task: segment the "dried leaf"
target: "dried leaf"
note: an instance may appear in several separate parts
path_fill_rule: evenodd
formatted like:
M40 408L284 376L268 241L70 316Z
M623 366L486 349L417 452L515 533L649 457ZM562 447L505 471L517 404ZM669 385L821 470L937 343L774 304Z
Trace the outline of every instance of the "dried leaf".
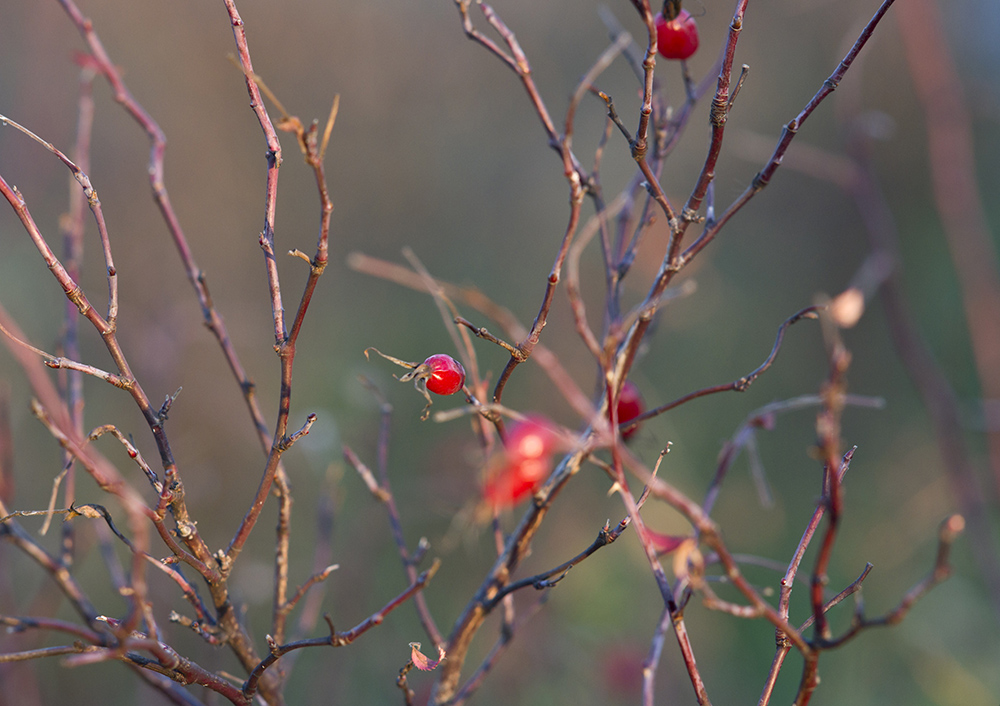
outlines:
M672 552L682 545L689 537L684 535L678 536L661 533L647 528L647 532L650 538L653 547L657 555L663 555Z
M417 642L410 643L411 651L411 660L416 668L422 671L430 671L436 668L445 658L445 652L443 648L439 646L439 659L435 661L431 660L420 651L421 643Z
M701 580L704 570L704 559L698 547L697 541L692 537L688 537L681 542L674 556L673 566L674 574L679 580L690 579L694 585Z

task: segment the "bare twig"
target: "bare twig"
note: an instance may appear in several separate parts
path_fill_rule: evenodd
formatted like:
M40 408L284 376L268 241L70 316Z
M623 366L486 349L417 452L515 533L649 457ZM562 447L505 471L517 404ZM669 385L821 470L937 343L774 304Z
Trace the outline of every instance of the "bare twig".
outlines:
M317 646L329 646L338 647L347 645L372 628L382 623L386 615L407 601L426 586L439 568L440 562L436 561L429 569L421 573L409 587L390 601L385 606L349 631L340 633L334 629L331 620L327 617L330 633L327 637L307 639L279 646L273 639L269 637L269 655L253 669L242 688L243 697L248 700L256 693L261 679L266 670L285 654L298 649Z
M377 446L377 456L379 480L374 488L369 487L375 497L385 506L394 540L407 577L412 583L418 580L417 567L422 558L423 552L418 557L411 553L407 547L398 508L390 485L388 458L392 408L378 389L371 384L369 388L380 404L381 418ZM414 597L414 603L422 626L436 649L443 647L444 640L432 616L422 593L417 593ZM351 463L364 475L361 470L362 465L355 456ZM426 540L421 540L422 546Z
M873 34L880 21L888 11L895 0L885 0L865 27L852 47L833 73L824 81L823 85L795 118L784 126L781 136L769 161L757 174L750 185L712 224L708 225L700 236L681 255L676 267L682 267L694 257L711 242L722 227L758 193L766 187L777 170L790 144L806 120L827 97L833 92Z
M823 307L815 306L810 306L798 312L785 320L779 328L774 344L770 353L763 363L747 375L729 383L707 387L687 394L665 404L645 412L621 427L623 432L635 427L643 421L673 409L697 398L716 393L730 391L742 392L749 388L754 381L773 364L781 347L785 333L790 326L803 319L817 319L817 312Z

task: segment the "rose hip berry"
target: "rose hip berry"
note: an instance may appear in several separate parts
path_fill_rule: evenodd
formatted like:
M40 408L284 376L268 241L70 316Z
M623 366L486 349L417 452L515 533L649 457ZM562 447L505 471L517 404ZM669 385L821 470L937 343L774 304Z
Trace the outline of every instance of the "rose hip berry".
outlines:
M436 354L429 357L422 363L415 363L402 360L382 353L376 349L370 347L364 351L367 358L371 350L382 357L403 367L408 368L408 372L398 378L402 382L414 381L414 386L428 401L422 412L421 419L426 419L429 414L429 407L433 404L428 391L441 395L451 395L462 389L465 381L465 370L459 362L447 354Z
M429 367L430 373L426 381L426 386L429 391L439 395L450 395L460 390L465 383L465 370L459 362L447 354L436 354L427 358L422 365Z
M508 429L504 445L508 457L519 460L538 459L549 456L555 451L559 441L557 433L551 425L543 418L539 416L529 416L513 424Z
M680 8L680 3L673 0L668 0L664 5L664 11L656 15L654 23L657 34L657 52L668 59L685 60L689 58L697 51L699 44L699 36L696 22L689 12Z
M490 506L497 508L507 508L514 507L535 491L550 471L550 458L524 459L517 461L507 459L506 463L487 479L483 489L483 497Z
M510 426L505 441L502 463L490 473L484 485L483 496L486 502L494 508L508 508L516 505L536 491L552 469L552 455L560 445L559 433L545 420L539 417L528 417Z
M645 410L644 402L637 385L630 380L626 380L620 391L617 403L617 417L619 425L629 422L642 414ZM622 439L627 440L638 431L640 425L635 425L622 432Z

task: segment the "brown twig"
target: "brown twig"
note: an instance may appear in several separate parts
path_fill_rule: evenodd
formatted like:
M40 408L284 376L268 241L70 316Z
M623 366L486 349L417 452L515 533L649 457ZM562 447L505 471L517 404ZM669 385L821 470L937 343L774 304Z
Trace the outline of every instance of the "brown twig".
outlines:
M512 593L523 588L530 587L541 590L550 588L563 579L572 568L588 558L602 548L611 544L621 535L631 522L631 517L625 517L613 530L606 524L600 531L596 539L585 549L571 559L551 569L506 585L495 594L484 606L487 611L492 610L503 598Z
M82 265L85 222L85 208L89 202L74 173L69 190L69 213L59 222L63 237L63 256L68 272L73 279L79 281ZM94 112L92 90L96 73L88 67L82 67L80 74L76 141L73 150L73 160L83 174L90 170L90 149ZM84 421L83 373L71 371L66 374L63 386L63 395L78 433L82 434ZM61 338L63 351L70 360L81 360L79 344L79 311L68 300L64 307L64 329ZM76 470L69 454L64 452L63 464L66 469L64 504L71 505L76 499ZM71 523L62 528L62 562L68 566L73 562L75 550L75 526ZM105 251L110 256L110 249L106 246ZM107 240L101 242L107 246Z
M274 247L274 228L277 194L278 171L281 164L281 146L256 81L243 22L233 0L225 0L237 48L239 62L244 75L253 110L263 131L267 148L266 155L267 171L265 192L264 225L258 241L264 253L274 329L275 345L281 365L281 386L277 419L268 457L257 491L251 504L229 544L225 553L227 565L231 565L238 556L256 523L275 478L282 454L278 442L286 436L291 399L291 375L295 349L294 342L289 347Z
M684 622L683 609L676 601L673 588L660 562L654 542L639 511L640 505L629 491L624 469L626 461L631 465L633 461L620 445L620 435L615 435L612 452L616 488L623 501L631 519L664 603L665 611L669 614L678 646L696 698L700 706L711 706L706 686L697 664L693 647ZM657 495L656 484L662 482L655 474L665 454L661 453L653 470L640 472L640 478L645 484L642 500L649 494ZM692 508L697 506L683 498Z
M673 409L695 399L712 394L729 391L744 392L764 372L771 367L782 345L785 333L790 326L803 319L817 319L817 312L823 307L817 306L810 306L798 312L787 319L780 326L771 351L763 363L748 374L732 382L703 388L684 395L670 402L647 411L622 426L622 433L635 427L643 421Z
M777 627L790 633L793 643L805 654L812 650L802 636L772 607L763 598L743 576L738 563L722 540L719 527L703 510L701 506L661 477L653 477L650 471L637 459L629 453L623 453L623 460L628 466L649 488L652 495L679 511L692 525L699 534L703 543L716 553L727 578L748 600L755 610Z
M377 445L377 466L379 477L372 494L385 506L394 540L408 580L412 583L418 580L417 566L422 555L418 559L408 550L397 505L390 483L388 458L392 408L378 389L370 384L369 389L379 402L380 410L380 421ZM436 649L444 645L444 640L431 614L422 592L414 595L414 604L421 624ZM355 458L355 467L364 466ZM420 540L423 545L425 540Z
M507 579L517 567L526 554L533 538L553 502L570 477L575 473L591 451L590 445L584 444L561 460L548 479L536 493L531 506L508 538L497 560L456 622L448 639L448 659L442 666L432 699L434 703L446 703L453 698L457 690L460 673L472 639L484 622L487 614L485 606L495 593L506 584Z
M76 431L70 413L36 356L20 346L8 345L9 349L22 368L39 402L36 408L41 412L40 418L63 448L79 461L101 488L118 496L122 501L127 514L135 545L143 551L148 549L148 529L144 520L150 512L134 489L123 481L113 466L104 458L86 448L86 441ZM132 587L138 597L144 600L146 594L144 563L137 554L133 559L132 570ZM23 340L24 335L2 307L0 307L0 324L16 338Z
M15 521L0 522L0 536L5 537L32 559L47 572L80 617L93 629L97 628L96 618L99 614L76 580L63 568L60 561L52 555ZM0 502L0 514L9 515L7 508ZM85 634L90 634L87 629L67 623Z
M790 614L790 603L793 586L802 559L827 509L824 496L819 503L809 521L790 562L786 572L780 583L779 602L779 613L787 619ZM786 657L792 646L790 642L780 630L776 630L776 639L777 649L759 701L759 706L766 706L770 699L779 673ZM838 471L838 481L842 481L848 469L854 451L849 451ZM800 629L804 629L814 621L814 615Z
M629 138L631 154L646 182L646 187L652 197L664 212L672 233L678 228L678 222L673 208L666 196L648 159L650 119L653 113L654 77L657 49L657 33L654 26L654 18L648 0L634 3L648 32L648 40L642 64L643 73L642 88L642 102L639 112L638 124L634 137Z
M711 242L723 226L758 193L766 187L781 164L791 142L807 119L816 109L836 88L871 37L879 23L895 0L884 0L872 18L867 24L849 51L831 75L824 81L823 85L794 119L784 126L782 133L771 157L762 169L755 176L750 186L711 224L707 224L705 230L680 256L675 266L679 269L685 265Z
M157 477L155 473L142 456L140 452L130 440L126 438L113 424L107 424L96 428L89 433L87 438L93 442L108 432L117 439L125 449L128 456L136 463L146 476L152 486L158 494L162 492L162 484Z
M546 324L556 288L559 282L563 263L579 223L581 205L589 178L572 152L569 141L558 133L532 77L531 68L526 55L512 32L490 6L484 3L478 3L487 21L500 36L507 46L508 54L474 28L468 13L469 0L455 0L461 16L464 30L469 38L481 44L503 61L516 73L523 85L548 137L549 145L559 153L570 189L570 214L561 244L548 277L541 305L527 336L520 340L498 379L493 392L493 402L498 403L502 401L503 390L515 368L530 357L538 343L542 330Z
M827 572L838 533L843 507L843 497L840 468L850 458L840 459L841 431L841 418L846 388L846 373L852 358L842 343L839 331L834 323L827 315L822 320L827 341L829 374L820 391L823 404L816 421L817 449L824 466L823 475L823 503L826 507L826 530L823 534L811 577L810 599L814 621L814 645L820 645L830 638L830 630L824 609L825 588L828 582ZM795 702L796 706L807 706L819 682L818 663L820 652L818 648L804 654L804 663L801 681Z
M265 658L252 670L241 691L245 699L249 701L257 691L260 681L266 670L286 654L294 650L317 646L327 646L338 647L348 645L370 629L382 623L387 615L425 588L440 566L440 562L436 560L431 567L420 574L410 586L390 601L386 605L353 628L345 632L337 632L328 616L327 621L331 633L326 637L307 639L281 645L277 644L269 635L269 655Z
M823 647L830 648L837 647L853 637L865 628L896 625L904 619L913 605L937 585L949 578L953 570L950 561L951 548L956 539L964 532L965 526L964 517L956 514L948 517L940 524L937 551L934 565L928 574L905 594L895 608L879 618L869 619L864 616L863 604L859 604L852 626L845 634L836 639L826 641Z
M486 677L490 673L501 657L507 651L519 629L531 621L544 604L548 594L547 590L533 606L519 615L516 620L505 621L496 641L477 668L457 691L453 699L449 702L449 706L463 706L482 685Z
M110 241L100 201L90 179L84 171L52 144L6 116L0 115L0 126L10 126L21 132L45 148L65 165L78 183L95 218L104 253L109 290L108 312L106 317L107 325L114 330L118 312L118 298L117 275L111 252ZM68 252L74 261L78 259L75 249ZM67 271L66 278L74 281ZM79 302L73 302L80 306Z

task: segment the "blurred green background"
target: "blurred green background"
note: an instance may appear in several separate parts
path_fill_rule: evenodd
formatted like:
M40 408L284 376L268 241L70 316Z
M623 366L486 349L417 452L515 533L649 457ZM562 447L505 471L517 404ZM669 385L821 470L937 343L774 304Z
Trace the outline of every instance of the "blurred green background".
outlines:
M485 531L466 528L461 542L446 546L453 515L475 497L481 458L467 423L419 422L422 397L391 379L392 365L362 356L367 345L411 361L453 348L431 298L348 270L344 258L355 250L398 262L408 245L438 278L478 288L528 324L535 314L569 210L563 172L515 75L464 36L452 1L241 3L255 68L292 114L324 122L335 93L341 103L326 162L332 200L331 265L319 285L298 349L291 426L316 412L314 431L285 457L296 495L291 583L311 574L317 503L331 497L336 507L331 559L342 567L330 578L323 606L340 630L358 623L406 585L383 512L340 456L343 442L373 465L378 409L357 376L374 379L396 407L389 464L410 545L425 535L445 563L425 595L440 626L446 633L491 564L492 541ZM92 1L81 4L132 91L167 134L166 181L176 211L269 419L275 414L278 371L258 235L263 221L265 146L240 74L227 58L235 48L223 3ZM154 402L182 387L167 426L199 529L212 548L225 546L256 488L263 460L240 396L209 332L149 192L147 139L98 81L91 175L108 219L121 288L120 339L136 373ZM836 294L847 285L869 248L854 202L832 184L784 169L685 274L699 285L695 294L668 307L633 374L651 405L746 374L766 358L779 323L823 293ZM863 593L871 616L888 610L932 565L938 522L956 508L924 410L892 350L877 300L844 339L853 356L850 390L887 399L882 411L851 409L844 418L844 442L859 447L847 481L845 517L830 572L831 588L846 586L872 561ZM639 669L663 606L632 532L572 571L517 636L474 704L639 704ZM823 658L815 703L995 706L1000 700L998 619L964 540L955 547L956 575L921 601L899 627L870 631ZM891 125L874 158L903 239L903 281L927 340L970 414L968 437L986 488L991 488L976 409L978 390L958 288L931 199L924 131L891 10L846 84ZM747 186L780 133L827 77L877 5L867 0L750 3L736 59L752 69L728 124L729 141L715 178L716 204L725 206ZM705 490L722 444L750 412L768 402L817 391L826 369L820 328L807 321L792 328L775 366L747 392L699 400L646 424L632 446L648 463L671 441L663 475L698 499ZM71 56L84 45L57 3L0 0L0 110L69 153L74 139L79 78ZM732 550L787 562L819 494L812 411L786 415L757 444L777 501L771 510L760 508L744 456L737 462L715 512ZM408 605L346 650L314 649L300 654L288 692L289 703L400 703L394 680L413 640L428 642ZM568 97L608 41L596 2L497 1L495 8L522 43L547 106L560 126ZM949 2L945 25L974 118L980 185L994 233L999 222L1000 50L988 29L1000 21L1000 7L989 0ZM713 704L749 703L757 698L773 654L773 627L707 611L695 602L687 612L688 628ZM0 208L0 299L38 347L54 350L65 299L9 207ZM587 546L605 521L624 514L601 472L588 466L570 486L539 535L524 575L558 564ZM16 509L43 508L60 464L58 447L28 412L30 393L8 351L0 348L0 384L9 388L15 447ZM0 175L20 189L42 230L54 245L67 201L67 170L40 147L8 128L0 132ZM158 698L117 664L63 670L55 659L21 665L18 680L37 675L39 703L145 703ZM282 134L285 162L280 174L276 250L314 251L319 213L315 188L292 137ZM234 587L261 644L268 625L274 509L270 504L235 573ZM0 580L17 588L2 613L25 614L42 604L71 619L41 571L5 544L0 547ZM676 205L684 200L699 170L708 138L707 101L702 101L664 172L663 187ZM505 392L505 403L576 427L579 421L535 364L520 367ZM88 379L86 428L113 422L157 458L142 419L125 393ZM153 598L167 641L206 667L238 672L236 661L167 622L167 611L185 607L172 584L154 576ZM576 336L562 289L543 339L589 392L594 366ZM688 4L698 18L703 47L689 64L697 80L712 67L732 15L732 2ZM80 578L106 614L119 614L90 530L81 522ZM695 704L673 637L668 636L657 681L658 703ZM638 109L638 84L620 60L599 80L631 129ZM838 152L843 150L833 97L810 120L795 142ZM628 303L640 300L662 255L663 223L653 230L625 288ZM574 150L588 166L604 123L603 104L585 100L577 124ZM606 153L601 179L607 194L616 195L634 168L617 133ZM89 223L83 288L99 303L106 292L94 229ZM306 272L304 262L278 254L287 312L294 311ZM582 264L587 302L595 325L604 286L594 244ZM644 515L660 531L683 532L686 524L669 508L649 506ZM84 327L83 359L105 369L111 365L98 337ZM683 98L678 67L662 61L657 71L673 104ZM480 341L480 364L495 380L507 359L502 350ZM790 702L802 663L792 656L773 703ZM8 637L4 650L63 643L57 635ZM140 487L138 471L109 439L99 446ZM491 621L476 640L469 664L486 653L497 632ZM629 2L610 5L634 36L642 31ZM777 586L777 572L747 569L758 586ZM809 615L802 588L793 602L793 622ZM80 500L107 502L84 478ZM465 308L462 314L500 334L498 325ZM842 630L852 610L845 604L832 617ZM425 691L433 676L415 674L410 683ZM527 613L537 596L523 594L518 603Z

